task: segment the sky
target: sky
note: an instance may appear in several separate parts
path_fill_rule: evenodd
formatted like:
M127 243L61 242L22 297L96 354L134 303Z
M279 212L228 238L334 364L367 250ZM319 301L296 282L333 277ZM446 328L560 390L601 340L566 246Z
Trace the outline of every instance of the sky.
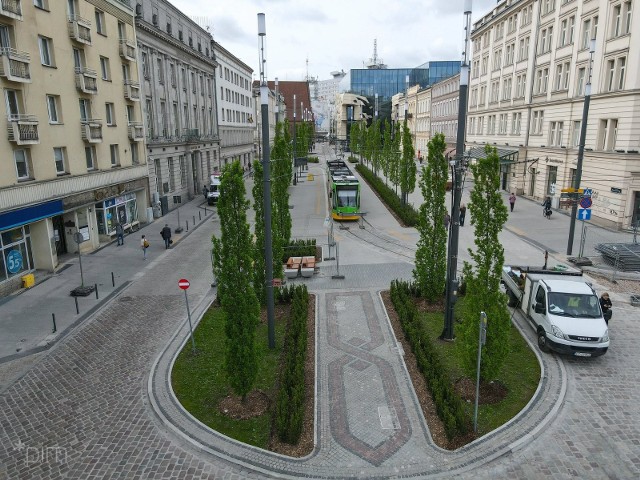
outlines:
M266 23L265 55L267 80L303 80L308 75L319 80L331 79L330 72L363 67L373 56L375 39L377 43L377 57L390 68L411 68L428 61L443 60L461 60L464 43L464 29L463 0L404 0L400 1L364 0L226 0L219 2L208 0L170 0L172 4L201 25L209 25L215 41L221 45L254 70L254 80L259 78L259 45L257 13L265 13ZM496 0L472 0L472 22L489 12L496 4Z

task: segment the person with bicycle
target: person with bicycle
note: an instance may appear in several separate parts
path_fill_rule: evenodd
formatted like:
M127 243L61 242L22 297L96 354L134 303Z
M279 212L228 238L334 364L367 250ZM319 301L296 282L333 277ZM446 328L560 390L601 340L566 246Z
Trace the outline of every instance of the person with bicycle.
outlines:
M542 204L543 208L543 215L550 219L550 217L552 213L551 206L551 199L548 195Z

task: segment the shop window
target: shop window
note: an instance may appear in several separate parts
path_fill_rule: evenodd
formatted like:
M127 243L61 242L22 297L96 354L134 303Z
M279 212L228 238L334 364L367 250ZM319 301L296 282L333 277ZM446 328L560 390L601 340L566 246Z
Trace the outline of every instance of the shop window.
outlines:
M31 244L29 226L23 226L2 232L0 236L0 282L4 281L10 278L20 275L24 272L32 270L33 266Z

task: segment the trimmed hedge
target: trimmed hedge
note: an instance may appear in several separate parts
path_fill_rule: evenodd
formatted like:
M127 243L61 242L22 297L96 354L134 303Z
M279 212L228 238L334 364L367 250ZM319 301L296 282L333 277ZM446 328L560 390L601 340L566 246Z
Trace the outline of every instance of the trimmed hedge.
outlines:
M316 256L316 239L299 239L297 240L293 240L291 244L284 248L282 263L285 264L289 257L306 256Z
M446 435L449 440L468 433L470 422L465 413L463 402L456 393L445 371L438 355L434 348L431 340L420 323L417 310L412 293L416 290L412 283L395 280L391 282L390 296L406 337L410 344L418 366L426 381L434 401L439 418L443 421Z
M285 355L282 365L275 411L275 426L276 432L281 441L294 445L298 442L301 434L304 417L305 395L305 366L307 351L307 317L309 297L306 285L297 285L290 290L293 292L291 310L283 351Z
M319 158L315 156L310 156L308 157L307 158L307 162L310 163L319 163Z
M417 225L419 215L417 210L410 204L403 205L399 196L388 186L368 168L362 164L358 164L355 169L380 196L384 203L408 226L412 227Z

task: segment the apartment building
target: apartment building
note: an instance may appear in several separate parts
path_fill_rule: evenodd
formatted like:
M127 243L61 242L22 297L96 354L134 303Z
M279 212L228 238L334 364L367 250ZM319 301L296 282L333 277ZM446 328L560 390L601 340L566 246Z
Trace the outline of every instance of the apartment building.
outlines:
M256 129L255 110L252 88L252 78L253 70L219 44L215 42L214 51L218 65L217 86L216 90L221 153L220 167L238 159L243 168L247 168L253 160L254 152L254 133Z
M261 96L260 89L260 85L258 81L253 81L253 90L254 116L256 123L256 127L253 133L254 157L259 160L262 160L263 144L263 129ZM268 96L267 100L269 143L270 147L273 148L276 128L276 107L278 107L279 114L278 121L284 121L284 116L282 115L283 103L277 100L282 100L280 95L276 96L275 91L275 83L272 84L268 81Z
M460 73L431 85L431 136L440 133L444 134L447 147L445 155L455 153L457 137L460 83Z
M416 121L416 128L415 143L414 147L418 158L426 159L428 154L428 144L431 138L432 98L432 87L428 87L417 90L416 101L417 106Z
M341 144L348 146L350 142L350 135L351 129L354 123L359 121L364 118L364 110L370 107L366 97L349 93L341 93L336 96L335 106L336 105L335 123L336 141Z
M64 254L94 250L115 235L115 224L122 223L127 229L147 220L148 185L143 146L135 41L134 12L126 0L68 0L64 2L48 0L5 0L0 3L0 79L6 112L2 117L4 135L0 140L0 296L21 286L21 276L36 270L54 271Z
M467 129L467 146L496 145L504 156L502 188L537 199L552 197L554 205L569 206L561 194L561 189L573 186L575 175L586 84L591 76L591 100L588 118L581 186L593 189L592 221L615 228L627 228L640 218L640 122L640 20L631 0L505 0L474 23L471 37L473 44ZM591 39L595 39L595 52L590 54Z
M137 0L135 15L142 105L146 143L145 159L147 167L155 217L163 215L202 192L203 186L209 184L209 177L220 165L220 141L218 127L216 97L216 62L211 34L165 0Z

